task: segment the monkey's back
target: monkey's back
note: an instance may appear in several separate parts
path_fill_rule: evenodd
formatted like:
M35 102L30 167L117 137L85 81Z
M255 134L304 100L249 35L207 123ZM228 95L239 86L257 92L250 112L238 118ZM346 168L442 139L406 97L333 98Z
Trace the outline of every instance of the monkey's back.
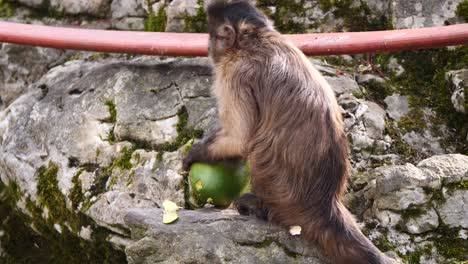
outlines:
M341 119L341 114L334 93L326 81L298 49L278 35L270 38L273 42L265 44L261 51L255 53L248 61L252 64L245 67L251 70L239 75L245 82L250 82L248 91L256 103L256 121L252 126L248 146L248 154L252 169L252 183L256 194L264 199L270 210L270 218L281 223L301 224L291 217L297 214L327 214L335 200L341 200L349 173L349 163L347 153L348 146Z

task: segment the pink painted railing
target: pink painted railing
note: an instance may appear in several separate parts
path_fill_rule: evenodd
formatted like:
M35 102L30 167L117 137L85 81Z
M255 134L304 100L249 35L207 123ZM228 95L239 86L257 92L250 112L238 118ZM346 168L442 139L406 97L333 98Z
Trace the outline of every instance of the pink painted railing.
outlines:
M63 49L81 50L101 52L157 55L178 56L205 56L207 52L207 34L188 33L170 33L100 30L33 25L7 22L0 22L0 42L5 42ZM449 26L399 30L364 32L331 33L285 35L307 55L321 55L344 54L369 53L416 49L437 48L447 46L468 45L468 23Z

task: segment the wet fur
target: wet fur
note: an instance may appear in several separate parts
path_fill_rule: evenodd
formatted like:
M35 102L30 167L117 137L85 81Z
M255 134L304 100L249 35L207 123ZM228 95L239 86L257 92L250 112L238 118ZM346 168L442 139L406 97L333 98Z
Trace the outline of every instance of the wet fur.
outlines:
M386 257L360 232L352 216L342 203L350 170L348 155L348 141L343 129L342 117L334 94L328 83L297 48L275 31L263 14L246 1L212 1L207 8L209 20L210 54L214 64L214 79L213 92L217 100L221 126L193 147L184 158L184 169L188 168L195 161L214 161L241 157L249 160L251 167L252 185L255 195L248 194L235 203L240 213L257 215L286 228L297 225L302 226L302 237L319 245L334 263L387 263Z

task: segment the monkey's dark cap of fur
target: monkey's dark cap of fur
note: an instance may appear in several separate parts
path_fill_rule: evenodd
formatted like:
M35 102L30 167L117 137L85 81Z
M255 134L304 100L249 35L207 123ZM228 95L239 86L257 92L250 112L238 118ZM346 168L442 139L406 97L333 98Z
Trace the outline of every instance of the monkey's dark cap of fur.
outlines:
M217 23L223 23L225 19L234 25L238 24L242 21L253 25L259 27L263 27L267 26L267 21L265 17L247 0L236 0L232 1L220 0L214 0L209 3L207 7L207 13L210 20L216 20Z

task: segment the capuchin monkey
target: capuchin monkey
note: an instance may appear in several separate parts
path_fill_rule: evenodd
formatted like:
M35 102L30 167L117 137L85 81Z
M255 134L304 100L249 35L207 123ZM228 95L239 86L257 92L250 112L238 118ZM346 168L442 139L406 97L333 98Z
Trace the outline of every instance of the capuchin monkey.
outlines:
M302 52L275 30L263 13L247 0L221 1L214 0L207 4L209 40L209 55L214 65L214 84L212 90L217 100L221 127L214 131L192 147L183 159L183 166L186 171L194 161L210 162L240 158L249 160L253 193L246 194L236 201L235 205L241 214L252 214L284 227L301 226L303 238L319 246L334 263L358 264L379 263L391 263L360 231L353 217L343 204L343 198L350 173L347 138L344 132L341 114L333 91L328 83L312 65Z

